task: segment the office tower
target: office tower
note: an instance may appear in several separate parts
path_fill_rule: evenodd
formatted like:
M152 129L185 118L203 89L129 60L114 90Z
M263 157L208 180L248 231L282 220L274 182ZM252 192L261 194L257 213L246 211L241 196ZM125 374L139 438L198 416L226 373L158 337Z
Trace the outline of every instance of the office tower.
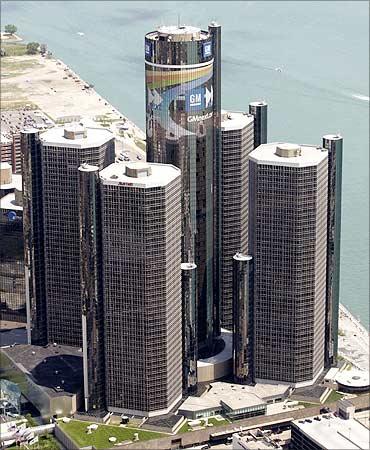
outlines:
M100 170L114 161L114 138L110 131L100 128L86 128L82 125L76 123L61 127L53 128L40 135L42 154L42 183L44 240L46 317L48 342L81 347L82 343L81 304L81 267L80 244L79 215L79 167L83 162L97 166Z
M197 265L198 337L200 347L208 351L211 347L214 331L213 265L214 225L214 176L215 134L213 117L215 113L214 99L220 100L213 78L216 73L219 84L219 71L215 64L219 64L219 46L220 28L214 24L207 32L191 26L163 26L145 36L146 105L147 161L173 164L182 171L182 262L193 262ZM217 55L213 55L213 50L217 51Z
M325 357L325 366L336 365L338 348L338 331L339 309L340 269L340 245L341 223L341 201L342 177L343 138L339 135L325 135L323 138L323 147L328 150L328 211L327 250L327 292L326 315L326 333L325 340L326 344Z
M249 249L254 259L254 366L255 380L286 382L294 386L311 385L324 368L326 273L328 153L325 149L304 145L271 143L260 146L250 154L249 183Z
M238 383L245 383L253 380L253 265L252 256L241 253L236 253L233 258L233 315L234 319L233 324L233 370L234 380Z
M182 322L181 299L181 171L173 165L140 163L115 163L100 172L102 224L103 271L105 364L106 368L106 403L109 411L150 416L166 413L182 398Z
M221 25L212 20L208 28L209 33L212 38L212 53L214 58L213 67L213 99L214 145L214 176L213 187L214 209L214 258L213 281L214 302L213 311L213 332L215 336L219 336L221 332L220 321L220 312L221 306L219 294L218 260L219 244L219 240L217 237L219 234L219 228L218 197L220 169L222 141L221 136Z
M238 253L233 256L233 315L234 319L233 326L233 373L235 381L239 383L243 383L253 380L253 265L252 256Z
M104 385L105 381L104 358L104 316L101 277L101 256L102 250L101 245L100 208L98 167L84 163L79 168L79 228L80 250L81 278L82 330L82 338L85 411L105 410L105 396Z
M21 143L23 186L23 222L24 244L25 284L27 315L27 333L28 343L43 345L47 344L47 328L45 286L44 241L43 206L42 168L41 153L41 147L39 133L36 129L26 129L21 132Z
M219 288L218 292L221 309L221 321L222 327L231 330L233 326L233 286L233 256L238 252L246 253L248 249L248 156L253 149L254 119L250 114L241 112L223 112L221 125L222 145L220 170L218 211L220 228L217 241L219 241L217 256L218 263L217 277L219 281Z
M22 179L20 174L12 174L12 168L9 163L1 162L0 169L0 300L0 320L23 323L26 322L25 284L24 275L24 266L22 204Z
M249 103L249 113L254 116L254 148L257 148L259 145L267 143L267 110L268 106L266 102L262 101L257 101Z
M182 304L182 317L183 329L183 391L185 395L196 392L197 388L197 361L198 357L197 344L197 313L196 308L197 304L196 297L196 264L192 263L181 263L181 282Z

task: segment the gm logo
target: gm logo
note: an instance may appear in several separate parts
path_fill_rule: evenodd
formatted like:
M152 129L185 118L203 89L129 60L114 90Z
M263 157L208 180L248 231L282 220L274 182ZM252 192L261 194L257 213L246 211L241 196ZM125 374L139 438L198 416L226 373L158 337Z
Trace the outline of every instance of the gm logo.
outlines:
M203 90L201 86L200 88L194 89L187 95L186 100L186 107L187 111L194 110L202 109L204 104L204 99Z
M203 57L206 58L212 55L212 46L211 42L206 42L208 43L203 44Z
M145 56L151 57L149 56L151 56L151 43L149 42L145 42Z
M202 104L202 97L201 93L198 93L194 94L190 94L189 101L190 99L190 106L193 107L198 106Z

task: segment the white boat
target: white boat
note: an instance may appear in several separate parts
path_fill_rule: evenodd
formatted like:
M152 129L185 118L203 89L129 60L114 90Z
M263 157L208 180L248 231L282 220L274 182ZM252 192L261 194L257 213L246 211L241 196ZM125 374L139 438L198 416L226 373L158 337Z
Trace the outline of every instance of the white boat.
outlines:
M82 32L78 32L76 33L80 36L84 36L86 34Z

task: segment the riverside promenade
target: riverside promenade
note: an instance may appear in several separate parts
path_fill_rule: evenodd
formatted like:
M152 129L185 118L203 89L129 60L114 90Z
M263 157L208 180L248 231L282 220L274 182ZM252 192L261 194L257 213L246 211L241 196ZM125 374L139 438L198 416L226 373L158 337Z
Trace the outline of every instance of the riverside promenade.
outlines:
M369 333L366 329L348 310L344 305L340 304L339 317L339 326L338 349L338 354L348 361L357 368L362 370L369 371L370 366L369 361L370 358L369 353Z

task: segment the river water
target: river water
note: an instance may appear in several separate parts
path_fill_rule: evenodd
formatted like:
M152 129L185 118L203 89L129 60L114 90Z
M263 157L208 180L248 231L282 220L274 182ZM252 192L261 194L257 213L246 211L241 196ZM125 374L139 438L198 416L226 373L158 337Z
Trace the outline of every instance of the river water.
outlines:
M47 43L49 49L87 81L94 84L98 92L143 129L145 125L144 102L144 34L162 24L189 24L205 28L211 20L217 20L223 27L222 101L225 109L245 110L250 100L263 99L269 103L269 140L289 141L319 145L323 134L340 132L344 138L341 280L341 301L369 329L369 201L369 57L368 53L369 23L368 3L352 1L345 2L327 1L306 2L302 1L264 1L146 2L34 1L1 1L2 25L14 23L24 39Z

